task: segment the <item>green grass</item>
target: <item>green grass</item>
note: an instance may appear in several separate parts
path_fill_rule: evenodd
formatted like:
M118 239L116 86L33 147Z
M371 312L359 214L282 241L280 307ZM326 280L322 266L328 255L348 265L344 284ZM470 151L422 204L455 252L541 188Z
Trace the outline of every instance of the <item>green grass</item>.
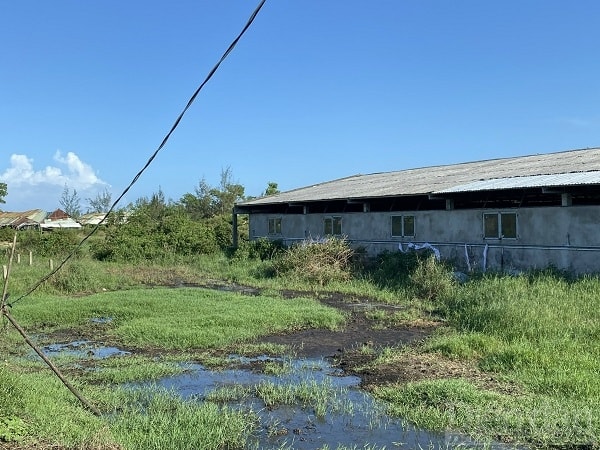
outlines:
M166 393L146 397L142 394L120 393L109 387L116 384L155 379L184 371L180 361L211 358L207 350L233 348L249 353L282 348L254 344L252 340L262 335L284 330L314 327L335 328L343 325L345 317L337 311L309 298L284 299L280 297L255 296L193 288L155 288L108 292L73 298L38 295L17 303L10 311L23 327L41 343L54 343L55 335L85 333L102 342L111 342L115 345L145 349L157 355L164 351L164 357L120 356L94 362L94 370L79 369L78 361L72 357L56 358L56 364L68 374L74 374L80 389L89 402L108 415L98 419L85 410L40 361L22 358L26 353L24 344L17 339L15 330L9 327L0 336L3 349L10 345L11 355L2 353L7 362L0 369L0 436L13 442L38 441L73 447L90 442L98 442L101 446L122 444L128 449L169 448L241 448L255 421L248 412L242 413L211 405L197 405ZM109 323L95 324L90 320L99 317L110 318Z
M467 381L446 379L425 381L399 386L380 387L374 392L377 396L390 404L389 413L408 419L418 427L433 430L458 430L483 441L497 440L511 442L520 442L540 447L582 445L598 442L598 432L600 425L598 418L598 402L591 403L585 399L565 401L551 396L523 395L517 397L486 390L477 387Z
M263 401L265 406L270 409L286 405L290 406L299 405L304 409L310 410L318 419L323 419L327 412L351 412L352 404L346 400L345 388L335 388L331 382L318 382L313 379L307 379L296 383L276 383L268 381L261 382L255 385L243 387L238 385L222 387L207 394L206 400L217 403L224 403L243 400L253 396Z
M59 359L60 366L73 374L85 395L115 420L98 419L82 409L75 399L40 364L19 358L25 351L20 339L10 327L0 335L3 364L0 368L0 440L49 442L75 448L89 442L99 444L98 448L122 445L128 448L186 448L185 439L198 439L186 425L204 423L218 431L213 437L223 449L241 446L255 419L240 418L233 412L214 405L205 408L160 391L154 404L151 398L108 388L118 383L154 379L183 370L176 354L188 360L223 363L212 351L225 350L248 354L279 352L284 350L255 344L254 337L279 331L315 327L336 328L342 326L345 317L310 298L282 299L278 293L283 290L301 291L316 297L332 291L402 306L396 314L373 309L371 316L383 327L396 327L412 320L443 314L446 326L416 350L477 366L482 372L515 388L512 394L472 380L440 379L377 388L375 394L386 401L394 413L426 429L459 431L485 440L498 439L543 447L587 444L600 448L600 280L594 276L571 281L551 272L513 277L488 274L442 290L448 279L437 269L429 280L424 265L418 279L408 276L400 283L384 283L399 264L391 257L377 277L356 274L348 282L332 282L322 286L272 276L270 262L254 260L233 261L222 255L191 257L184 266L103 264L83 258L74 260L79 267L48 281L32 296L16 303L10 312L38 340L52 342L54 332L95 332L99 341L165 354L159 359L141 356L114 358L96 363L100 371L78 372L71 359ZM37 261L32 268L22 263L14 266L9 286L12 301L48 271L47 262ZM263 294L255 297L200 289L140 288L181 283L214 283L238 283L262 289ZM301 391L263 385L264 402L300 401ZM382 349L378 364L391 364L400 349ZM305 404L321 411L317 388L310 386L303 390L317 396ZM112 322L91 328L91 317L112 317ZM129 427L146 430L146 436L127 437ZM145 413L150 407L155 413L156 421ZM227 423L213 421L220 413ZM172 429L181 427L180 436Z
M5 362L0 368L0 433L3 439L24 444L31 442L49 442L60 443L66 447L74 447L82 443L110 443L112 439L110 430L105 421L93 415L81 407L78 401L49 371L31 373L21 371Z
M185 367L170 359L159 359L152 357L131 355L131 356L112 357L97 361L94 366L96 370L90 370L83 373L80 377L87 382L92 383L114 384L115 385L140 381L154 380L165 377L172 376L185 372Z
M440 354L447 358L469 360L476 363L480 369L517 386L517 392L511 395L483 387L475 381L447 379L423 381L377 389L376 395L390 403L394 413L426 428L439 430L454 429L479 437L528 442L538 446L593 444L598 448L600 440L600 279L592 277L569 281L552 273L513 277L491 275L476 279L462 286L445 299L442 305L449 326L425 343L422 351Z
M257 415L245 411L239 411L209 402L200 404L192 401L186 401L171 393L159 390L150 390L146 389L130 393L127 405L111 422L111 428L117 441L128 450L196 449L219 450L225 448L244 448L258 421Z
M479 345L474 351L480 354L480 367L485 370L509 374L534 393L579 398L598 398L600 391L600 288L600 280L593 278L570 281L551 275L544 276L539 275L528 277L487 277L467 285L453 298L447 302L448 318L458 333L453 339L465 342L468 346ZM444 339L436 344L443 348ZM436 340L430 345L435 350ZM475 340L473 336L485 336Z
M73 299L53 297L38 298L18 303L13 309L13 314L25 327L47 332L57 330L89 327L91 318L110 317L110 334L123 343L132 346L182 350L198 348L202 349L221 347L250 340L259 336L279 331L318 327L334 329L342 325L345 317L337 311L322 305L314 299L300 298L289 300L274 297L252 296L194 288L171 289L167 288L156 288L109 292Z

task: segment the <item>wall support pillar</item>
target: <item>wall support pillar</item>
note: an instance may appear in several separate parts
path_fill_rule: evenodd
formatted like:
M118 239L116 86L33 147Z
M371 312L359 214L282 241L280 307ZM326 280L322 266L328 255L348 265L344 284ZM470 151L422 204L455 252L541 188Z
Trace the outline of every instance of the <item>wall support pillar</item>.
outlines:
M235 208L232 211L232 245L234 249L238 249L238 217Z

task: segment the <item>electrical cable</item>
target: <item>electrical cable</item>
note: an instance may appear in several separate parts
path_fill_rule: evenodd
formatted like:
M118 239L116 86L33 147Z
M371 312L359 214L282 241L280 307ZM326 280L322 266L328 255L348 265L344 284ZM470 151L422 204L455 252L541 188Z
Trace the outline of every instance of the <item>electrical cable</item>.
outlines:
M138 180L145 171L164 147L188 110L194 102L200 92L217 71L222 63L229 55L242 37L252 24L267 0L261 0L249 18L242 30L232 42L215 65L209 72L205 79L194 92L166 135L160 144L139 172L134 177L130 183L113 203L101 221L97 224L93 228L64 259L57 267L48 274L42 278L32 287L22 295L10 303L5 304L10 307L30 295L42 285L46 281L61 269L77 252L82 246L98 229L100 225L104 223L106 219L122 199Z

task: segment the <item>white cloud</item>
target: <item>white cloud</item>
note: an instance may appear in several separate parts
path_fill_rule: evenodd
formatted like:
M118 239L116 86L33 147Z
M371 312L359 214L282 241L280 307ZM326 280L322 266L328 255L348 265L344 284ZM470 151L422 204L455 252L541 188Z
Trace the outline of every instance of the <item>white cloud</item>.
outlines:
M69 152L64 157L59 150L54 154L54 160L66 167L66 173L59 167L48 166L39 170L35 170L33 164L33 159L25 155L15 154L11 155L10 162L10 166L4 173L0 174L0 180L13 187L17 187L36 186L42 184L54 185L63 187L67 184L70 188L79 189L87 189L95 185L107 185L107 183L98 178L90 165L85 163L73 152Z
M73 187L77 187L86 188L98 184L107 184L99 179L94 172L91 166L81 161L75 153L71 152L67 153L66 157L63 157L60 151L57 151L54 156L54 160L67 166L69 173L68 177Z
M82 200L87 196L92 196L110 185L100 179L90 165L84 162L74 152L68 152L65 156L58 150L53 157L57 164L40 169L34 168L34 160L23 154L12 154L10 158L10 165L0 176L0 181L8 184L8 195L5 199L8 207L12 210L20 210L38 208L52 209L57 206L65 186L76 190ZM41 203L51 203L50 206Z

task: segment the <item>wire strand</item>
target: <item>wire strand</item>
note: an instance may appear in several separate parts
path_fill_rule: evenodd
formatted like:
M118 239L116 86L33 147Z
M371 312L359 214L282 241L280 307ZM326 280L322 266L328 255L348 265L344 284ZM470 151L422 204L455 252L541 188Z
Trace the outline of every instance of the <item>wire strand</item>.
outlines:
M196 99L200 92L217 71L222 63L229 55L252 24L267 0L261 0L249 18L241 31L229 46L215 65L209 72L204 80L194 92L166 135L160 144L147 161L140 171L134 177L130 183L113 203L101 221L97 224L93 228L64 259L57 267L41 279L27 291L22 295L7 305L11 307L18 302L27 297L37 290L41 285L61 269L77 252L82 246L98 229L127 193L134 185L164 147L180 123L184 116Z

